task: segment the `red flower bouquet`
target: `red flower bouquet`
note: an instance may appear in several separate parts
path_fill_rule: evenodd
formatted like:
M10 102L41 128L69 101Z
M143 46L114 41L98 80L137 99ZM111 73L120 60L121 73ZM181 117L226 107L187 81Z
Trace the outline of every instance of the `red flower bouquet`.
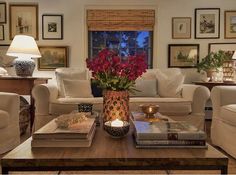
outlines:
M129 56L124 60L123 60L113 51L108 49L104 49L100 52L99 52L98 56L94 58L86 60L87 66L90 71L92 71L92 75L94 79L94 80L100 87L104 89L117 91L126 90L130 90L130 91L134 90L135 80L139 77L145 72L146 72L147 65L145 61L145 54L142 54L133 56Z

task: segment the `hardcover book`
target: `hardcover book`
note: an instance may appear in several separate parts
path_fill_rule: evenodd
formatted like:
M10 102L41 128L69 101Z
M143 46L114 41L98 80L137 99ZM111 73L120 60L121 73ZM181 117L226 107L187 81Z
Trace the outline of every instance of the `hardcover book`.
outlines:
M31 147L90 147L92 143L93 137L94 137L96 128L94 124L93 126L90 133L86 139L72 138L67 138L63 139L57 138L39 138L35 139L33 138L31 142Z
M197 129L197 128L185 122L169 121L154 122L150 124L149 122L138 121L134 121L135 131L134 133L136 138L139 140L205 140L207 136L205 132Z

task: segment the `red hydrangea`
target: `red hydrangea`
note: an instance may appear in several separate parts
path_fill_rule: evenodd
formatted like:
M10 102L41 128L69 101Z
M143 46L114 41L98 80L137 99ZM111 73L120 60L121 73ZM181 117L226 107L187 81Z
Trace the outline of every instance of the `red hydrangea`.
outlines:
M98 56L86 60L88 70L89 69L92 73L93 78L94 76L94 81L98 83L99 86L105 89L114 90L132 90L133 87L134 89L135 80L139 77L145 72L146 72L147 65L145 61L146 56L145 54L141 54L132 56L128 56L125 60L122 60L117 54L117 53L111 50L107 49L103 49L102 51L98 53Z

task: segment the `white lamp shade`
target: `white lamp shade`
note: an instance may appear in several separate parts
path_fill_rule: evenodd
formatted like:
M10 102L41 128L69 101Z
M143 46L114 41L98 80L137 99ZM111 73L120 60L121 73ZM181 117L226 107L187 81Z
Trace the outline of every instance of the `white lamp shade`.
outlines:
M234 60L236 60L236 50L235 50L233 55L232 58Z
M41 55L39 51L38 47L33 37L25 35L16 35L13 40L6 54L6 55L15 57L32 58L37 58L41 57Z

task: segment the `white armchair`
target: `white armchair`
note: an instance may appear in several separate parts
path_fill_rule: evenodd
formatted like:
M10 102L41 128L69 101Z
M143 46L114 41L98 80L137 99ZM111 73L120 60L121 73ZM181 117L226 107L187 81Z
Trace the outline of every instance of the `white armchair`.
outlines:
M236 86L217 86L212 89L211 93L211 97L213 110L212 122L211 131L211 139L213 144L220 147L233 157L236 158L236 139L234 139L236 134Z
M0 139L0 154L4 153L16 147L20 142L20 138L19 121L19 116L20 102L19 95L12 93L0 92L0 100L1 98L0 107L0 134L1 132Z

